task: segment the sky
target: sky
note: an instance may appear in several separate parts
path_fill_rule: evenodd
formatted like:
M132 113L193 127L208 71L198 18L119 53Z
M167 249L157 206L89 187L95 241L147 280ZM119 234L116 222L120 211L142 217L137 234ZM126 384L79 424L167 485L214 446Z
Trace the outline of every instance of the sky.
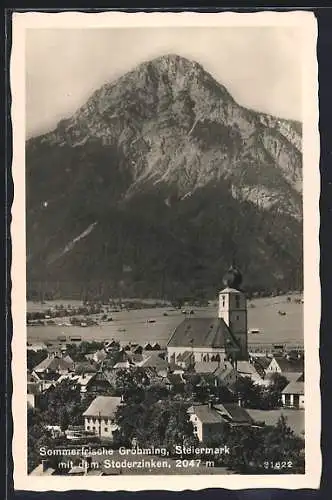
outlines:
M300 30L294 27L232 27L187 28L136 28L26 29L26 136L31 137L55 128L60 120L71 116L79 107L85 103L92 93L105 83L113 81L142 62L165 54L172 53L197 61L218 81L226 87L238 103L244 106L284 118L301 120L301 79L302 59Z

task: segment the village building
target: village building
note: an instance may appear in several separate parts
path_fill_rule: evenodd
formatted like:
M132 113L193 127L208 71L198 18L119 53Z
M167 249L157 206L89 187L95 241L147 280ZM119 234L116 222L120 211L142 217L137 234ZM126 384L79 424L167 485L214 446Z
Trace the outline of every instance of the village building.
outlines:
M85 431L92 432L102 438L112 440L114 432L118 429L118 427L115 422L115 416L117 408L121 405L121 397L105 396L97 396L92 402L88 408L83 414L84 420L84 427Z
M241 407L234 403L227 403L214 405L210 403L208 404L191 406L188 411L194 429L194 433L200 442L205 442L214 437L222 435L226 425L237 426L249 426L253 424L253 420L243 407Z
M106 358L107 357L107 353L105 349L100 349L96 351L97 352L87 354L85 355L86 359L90 360L94 362L99 363L103 362Z
M271 360L269 365L266 370L266 374L269 375L274 373L278 373L286 377L289 382L293 381L297 381L304 372L304 358L292 359L288 359L284 356L274 356Z
M282 405L285 407L301 409L305 408L304 381L292 381L283 389L282 394Z
M142 361L136 363L136 366L141 368L153 370L157 375L166 377L168 372L168 362L159 355L159 352L155 352L151 351L153 352L149 352L148 356L142 359Z
M270 381L266 379L263 373L258 371L256 367L255 363L254 363L247 361L239 361L237 364L237 372L239 377L245 377L250 378L251 381L255 384L262 385L263 386L269 385Z
M28 382L27 385L27 403L29 407L34 408L38 406L38 400L39 396L41 393L41 383L35 382Z
M248 355L247 350L247 308L245 295L239 288L242 281L241 273L232 266L224 278L225 287L219 294L219 298L218 317L214 319L197 317L187 317L182 322L175 330L169 340L167 346L167 355L169 363L179 363L179 357L181 363L184 353L190 352L195 362L217 362L224 366L226 359L238 360L247 359Z
M213 374L216 380L216 386L228 388L228 389L233 388L238 378L238 374L234 367L233 367L231 363L226 363L224 367L218 367L214 374Z
M73 361L69 356L67 357L58 356L51 353L42 361L38 365L34 367L33 371L36 373L52 372L60 374L64 374L74 370L75 365Z
M44 392L51 388L55 386L58 380L61 376L61 374L57 372L56 372L48 370L39 372L33 371L31 374L31 379L35 382L39 383L41 392Z

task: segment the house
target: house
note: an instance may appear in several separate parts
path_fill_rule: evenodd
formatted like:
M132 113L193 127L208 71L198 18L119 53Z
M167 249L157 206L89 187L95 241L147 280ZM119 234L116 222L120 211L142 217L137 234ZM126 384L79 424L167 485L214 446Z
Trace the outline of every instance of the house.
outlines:
M232 403L227 403L215 405L209 404L202 405L193 405L188 411L192 423L194 427L194 433L201 443L212 437L223 433L226 425L237 426L249 426L253 424L253 420L245 410L236 404Z
M246 410L240 404L232 403L224 403L222 404L216 404L214 407L227 423L232 426L251 426L254 422L252 418Z
M114 385L107 371L98 371L97 373L91 374L84 374L78 381L81 385L81 394L85 395L86 393L95 394L93 393L100 394L111 391Z
M83 414L84 420L84 427L85 431L91 431L102 438L112 440L114 432L119 428L115 423L115 416L117 409L121 403L121 397L103 396L97 396L92 402L88 408Z
M219 294L219 305L217 318L212 319L205 317L186 317L174 331L167 344L167 355L169 363L178 363L177 356L189 351L192 353L195 362L204 362L217 361L224 365L226 359L230 357L234 360L243 359L247 359L247 310L245 294L239 289L242 279L242 275L235 267L231 267L223 280L226 287Z
M194 433L200 442L204 442L213 437L218 435L222 435L226 425L237 426L249 426L253 425L253 420L245 409L234 403L227 403L214 405L210 402L209 404L199 405L194 405L188 409L189 416L194 428Z
M86 354L85 356L88 360L95 361L93 362L99 363L103 362L106 358L107 357L107 353L105 349L100 349L96 351L97 352Z
M237 373L239 377L246 377L250 378L253 383L261 385L266 385L270 382L264 379L261 375L256 368L255 364L249 361L238 361L237 366Z
M38 404L38 397L41 393L41 383L39 382L28 382L27 385L27 403L29 407L34 408L39 405Z
M228 362L222 367L218 367L214 374L213 374L216 380L216 385L220 387L232 388L234 385L238 377L238 375L235 369L232 365L232 364Z
M211 437L220 434L222 434L225 427L225 422L221 415L211 406L213 405L194 405L188 409L189 416L191 421L193 425L194 433L197 437L200 442L204 442Z
M256 370L263 379L265 378L267 368L269 367L272 358L265 355L258 355L256 352L255 354L251 354L249 359L253 364L254 365Z
M283 389L282 394L282 403L284 407L304 409L305 405L304 386L304 381L292 381Z
M145 369L153 369L158 375L167 377L168 368L168 364L167 361L160 357L159 353L157 352L151 352L151 353L141 361L136 363L136 366L141 367Z
M286 377L289 382L297 380L301 375L304 371L304 359L302 358L292 359L288 359L284 356L274 356L271 360L269 365L266 370L266 374L269 375L272 373L278 373Z
M74 363L69 356L67 360L61 356L57 356L50 353L47 358L40 362L33 370L35 373L52 372L62 374L64 374L74 370Z
M50 371L46 370L48 371L41 372L37 372L33 371L30 377L34 380L32 381L39 383L40 385L41 392L43 392L49 389L50 387L55 386L58 380L61 376L61 374L56 372Z

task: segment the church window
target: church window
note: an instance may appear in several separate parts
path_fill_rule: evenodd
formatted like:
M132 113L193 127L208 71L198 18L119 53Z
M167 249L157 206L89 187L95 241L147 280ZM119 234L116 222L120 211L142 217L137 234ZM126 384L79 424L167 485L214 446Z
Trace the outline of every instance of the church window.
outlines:
M222 299L222 306L225 307L225 297L223 294Z
M237 294L236 299L236 308L239 308L240 306L240 298Z
M239 316L237 314L236 319L237 320L239 320Z

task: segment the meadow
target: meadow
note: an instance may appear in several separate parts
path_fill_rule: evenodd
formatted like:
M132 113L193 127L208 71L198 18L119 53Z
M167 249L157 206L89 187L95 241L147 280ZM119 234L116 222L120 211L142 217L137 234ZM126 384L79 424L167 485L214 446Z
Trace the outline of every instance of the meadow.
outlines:
M68 327L56 325L38 326L27 326L27 339L28 343L37 342L56 342L58 336L79 337L83 340L96 340L100 341L113 339L118 340L122 344L133 342L143 344L147 342L158 342L161 346L165 346L170 336L186 315L180 310L176 310L169 307L159 307L134 310L125 310L109 313L114 319L110 322L103 322L98 318L99 325L84 327L72 326ZM263 344L280 343L303 344L303 304L294 303L297 296L293 295L289 303L286 296L260 298L248 301L248 329L259 329L261 334L248 334L248 344ZM208 307L201 308L195 307L193 317L217 317L217 303ZM33 311L45 309L55 306L55 302L49 301L45 304L27 303L27 311ZM77 306L81 304L77 301L62 301L64 305L71 304ZM59 318L54 321L63 325L65 318ZM282 311L286 313L283 317L277 312Z

